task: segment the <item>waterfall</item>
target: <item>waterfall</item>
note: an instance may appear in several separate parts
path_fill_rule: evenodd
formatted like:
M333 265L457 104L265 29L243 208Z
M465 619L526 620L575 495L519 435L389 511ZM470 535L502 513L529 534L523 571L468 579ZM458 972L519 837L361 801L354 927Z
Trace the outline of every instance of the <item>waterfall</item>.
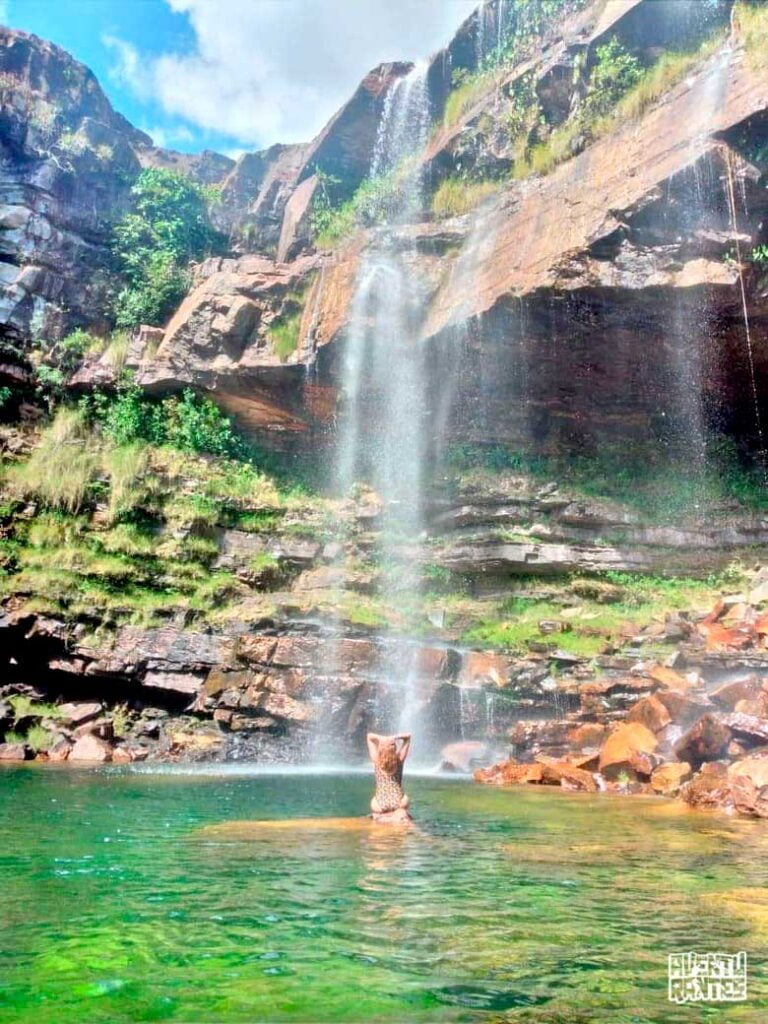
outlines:
M741 305L749 371L750 391L754 412L759 451L759 459L764 483L768 484L768 468L766 461L765 433L762 421L757 383L752 336L749 318L747 298L744 280L743 260L741 250L734 187L733 157L730 150L726 150L726 185L729 219L735 247Z
M407 228L420 218L423 200L422 171L416 159L428 141L430 118L427 78L428 63L422 62L391 86L384 102L371 165L370 180L381 184L379 220L361 257L344 345L341 372L341 410L338 421L334 476L336 493L347 497L356 483L369 484L382 504L381 522L375 555L381 578L377 594L385 606L417 615L420 603L419 539L424 527L424 462L425 370L418 340L427 299L415 266L415 245ZM419 718L423 702L418 698L418 650L407 644L384 644L376 674L391 699L378 702L378 729L417 732L414 755L426 754L426 726ZM339 670L338 639L330 641L325 675Z
M705 510L708 481L710 472L709 449L711 426L706 405L706 383L708 371L709 343L713 333L711 302L705 293L699 294L678 287L674 293L665 332L671 381L665 414L668 422L669 463L680 468L691 486L694 510ZM675 185L675 195L670 198L668 211L679 234L688 238L703 230L723 230L727 213L723 208L724 185L714 167L713 154L707 154L701 142L708 138L718 110L722 107L727 85L730 52L722 51L704 74L702 95L696 115L701 130L690 138L690 164L681 172ZM678 16L691 16L689 3L680 4Z

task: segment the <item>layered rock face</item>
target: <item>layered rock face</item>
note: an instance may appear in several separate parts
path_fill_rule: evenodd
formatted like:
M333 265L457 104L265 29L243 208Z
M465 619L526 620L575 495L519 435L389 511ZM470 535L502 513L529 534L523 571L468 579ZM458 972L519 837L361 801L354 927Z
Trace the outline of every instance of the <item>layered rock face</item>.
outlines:
M367 173L381 107L388 87L411 66L406 64L381 65L362 82L357 92L313 143L300 146L275 146L265 152L246 154L236 162L212 151L191 155L160 149L112 108L92 73L60 48L22 32L0 29L0 137L2 162L0 228L0 323L7 338L23 345L33 336L56 338L79 325L102 331L109 326L109 299L118 283L109 248L113 226L128 208L130 187L143 166L177 170L204 184L220 185L220 199L211 212L215 226L227 234L235 251L270 253L282 260L296 255L309 244L309 211L318 171L339 178L344 195L354 190Z
M459 115L441 124L455 71L476 72L505 5L491 3L467 21L427 71L434 131L419 160L425 197L447 179L491 185L485 202L461 216L442 217L426 206L388 232L424 297L414 335L426 368L420 416L438 486L426 493L422 536L403 538L396 556L430 580L462 584L443 604L433 599L418 642L396 633L407 616L366 628L337 610L339 591L354 602L376 593L382 507L375 494L340 542L206 524L207 572L229 572L249 591L225 625L188 627L181 601L160 629L121 625L95 642L82 624L30 611L14 594L2 622L9 691L0 692L0 728L11 734L19 697L67 699L49 755L54 760L320 755L318 736L343 737L333 755L357 756L369 727L398 700L397 680L385 678L381 666L404 665L439 744L452 739L485 746L447 750L445 761L463 769L512 753L482 781L677 793L683 786L691 802L765 814L765 594L707 612L696 608L658 617L645 629L591 627L579 600L595 581L582 578L561 608L538 623L526 657L473 649L465 603L509 597L512 579L538 577L536 602L555 576L676 571L698 576L766 549L768 526L763 515L732 507L699 509L681 528L651 524L621 505L586 499L508 472L489 487L441 480L452 446L494 446L559 457L637 448L700 459L707 431L715 430L756 449L768 406L760 383L768 366L768 287L750 250L767 242L768 90L765 65L752 60L724 2L697 8L670 0L619 0L609 3L565 3L562 22L531 33L515 64L488 80ZM391 63L374 70L314 142L245 155L235 163L214 153L191 157L160 150L113 112L90 73L50 44L7 30L0 38L4 198L0 314L7 341L21 349L35 332L58 336L78 323L97 328L115 279L109 260L109 238L141 166L173 167L222 189L212 219L230 238L231 253L193 268L193 288L167 325L136 332L125 363L143 389L159 395L188 386L208 392L261 442L290 451L332 449L344 395L346 347L362 268L381 242L381 228L366 222L333 251L316 249L311 222L318 189L332 179L340 203L368 176L387 94L412 66ZM584 74L613 35L649 61L682 40L693 48L718 27L721 36L666 89L590 138L573 136L559 162L537 174L518 172L509 121L521 86L531 86L550 129L565 125L584 98ZM75 391L115 385L115 371L105 356L85 363L70 384ZM592 655L564 650L575 614ZM382 405L372 381L361 380L358 402L365 411ZM378 442L373 414L359 424L371 448ZM0 757L31 756L31 747L11 742ZM273 569L284 592L264 582ZM275 613L258 602L269 590ZM173 530L154 515L158 534ZM91 528L106 510L92 507Z
M452 126L436 131L423 155L425 179L434 187L448 174L506 173L513 161L505 126L518 84L531 75L544 111L556 126L579 101L578 65L591 66L598 47L614 36L641 54L655 55L682 33L691 47L720 25L721 41L661 97L587 146L584 139L573 140L575 155L546 175L499 185L495 195L473 213L438 223L428 216L401 229L403 244L416 249L413 271L426 295L419 340L434 371L425 400L424 428L437 449L467 441L513 445L543 454L593 453L605 445L660 443L678 454L710 428L755 445L758 411L741 397L751 372L740 287L743 274L756 375L766 369L766 290L747 254L762 241L767 202L762 184L767 98L765 76L726 28L729 4L714 5L681 22L680 5L641 1L576 9L502 78L496 78ZM309 215L318 169L356 185L370 166L377 117L387 86L408 67L394 64L375 71L311 146L243 158L224 183L222 216L233 232L247 231L288 266L255 264L248 258L202 267L197 287L167 329L155 366L142 367L142 379L169 387L189 381L215 390L267 443L319 445L331 432L358 270L376 231L362 231L331 255L309 259ZM472 18L430 68L431 103L438 115L446 99L445 66L469 67L482 25ZM297 344L281 366L269 341L269 325L283 315L283 284L303 293ZM295 367L312 366L311 388ZM759 395L762 419L768 407Z
M71 325L102 319L111 275L107 242L113 218L125 210L131 180L140 170L135 149L152 144L150 139L134 129L111 108L92 74L56 47L35 38L3 29L0 35L0 137L2 141L2 210L0 214L2 289L0 315L6 336L23 342L34 333L54 337Z

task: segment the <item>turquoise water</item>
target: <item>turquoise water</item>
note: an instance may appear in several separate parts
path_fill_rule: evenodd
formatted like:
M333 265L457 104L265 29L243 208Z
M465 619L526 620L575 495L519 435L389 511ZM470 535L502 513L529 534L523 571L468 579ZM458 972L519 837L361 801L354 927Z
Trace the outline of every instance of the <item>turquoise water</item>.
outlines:
M407 780L420 830L411 833L287 828L229 834L205 827L234 820L360 815L370 795L370 779L359 775L188 774L23 766L0 770L0 1022L280 1022L529 1021L544 1024L664 1024L677 1021L762 1022L768 1021L768 983L765 978L768 919L768 827L763 823L687 814L674 804L528 788L500 790L434 777ZM751 990L746 1004L678 1006L667 1001L666 955L686 950L748 952Z

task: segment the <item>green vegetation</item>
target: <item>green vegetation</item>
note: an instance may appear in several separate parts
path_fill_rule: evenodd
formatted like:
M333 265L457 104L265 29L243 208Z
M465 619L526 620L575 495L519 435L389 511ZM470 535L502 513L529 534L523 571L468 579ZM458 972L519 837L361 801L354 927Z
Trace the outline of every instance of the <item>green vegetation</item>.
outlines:
M738 566L702 580L610 572L594 577L570 577L555 579L522 578L510 584L518 590L541 591L547 596L523 595L515 591L501 603L477 602L463 613L470 623L462 634L461 641L471 646L486 647L522 653L533 644L585 657L591 657L610 647L626 645L628 637L675 610L708 610L722 593L732 591L744 585L744 573ZM549 633L541 629L541 623L559 624L561 631Z
M423 576L429 590L434 595L446 593L454 595L466 592L467 588L467 583L463 576L443 566L436 564L426 564L423 569Z
M84 357L100 351L105 344L103 340L82 329L76 329L57 341L49 341L38 335L33 337L33 342L29 357L35 369L35 376L38 390L46 394L51 402L60 395L67 379L76 369Z
M768 245L758 245L751 250L750 257L750 261L762 267L768 267Z
M460 70L454 71L452 80L454 87L447 98L443 115L443 123L445 127L450 127L458 123L466 112L470 110L475 104L498 84L502 73L498 68L480 70L472 75Z
M637 84L643 75L643 69L638 59L626 50L614 36L605 44L596 49L595 62L590 75L588 91L584 103L584 115L588 120L604 116L617 104L621 97Z
M461 68L455 70L452 77L453 89L447 98L444 114L444 125L449 126L455 124L478 100L500 84L504 74L508 72L527 55L533 43L545 33L548 27L560 20L568 13L584 6L585 0L527 0L513 6L507 13L508 24L505 33L495 48L484 57L478 69L473 74Z
M722 41L722 32L718 32L693 51L666 52L646 70L614 40L597 50L598 58L591 72L585 100L575 115L538 142L531 142L527 136L522 139L519 154L512 171L513 178L523 178L533 174L546 174L581 150L588 143L606 135L619 124L637 118L699 64L710 56Z
M212 568L219 550L217 528L234 526L278 532L299 527L301 514L317 518L317 506L295 487L282 488L250 460L254 457L213 402L190 393L162 400L146 399L134 385L125 383L114 396L96 394L75 408L62 406L42 432L29 457L5 463L3 485L6 502L0 511L3 527L0 543L0 599L12 596L32 612L78 618L108 628L119 623L156 624L181 613L187 623L224 621L230 615L259 617L273 612L266 590L279 579L277 560L270 554L257 560L258 580L248 585L230 573ZM31 500L37 507L18 517L22 500ZM287 511L295 517L289 525L284 518Z
M387 215L412 168L412 161L404 161L402 165L386 175L375 178L367 178L361 183L351 198L337 204L338 181L327 176L320 176L321 187L317 191L313 203L312 226L317 246L321 248L331 248L353 234L359 228L381 222Z
M248 567L255 574L261 578L276 581L280 574L280 564L279 559L269 552L259 552L251 557Z
M80 509L100 464L99 452L92 436L88 433L82 416L75 409L61 409L49 427L44 430L38 445L27 462L12 467L9 476L10 483L24 497L35 498L50 507L62 509L74 513Z
M456 176L444 179L435 192L431 201L432 212L438 217L460 216L470 211L499 190L501 183L496 181L472 181Z
M768 490L765 486L763 467L741 453L726 438L711 438L705 463L701 469L689 462L671 460L663 444L641 445L635 448L604 446L595 454L557 458L534 455L497 445L481 446L473 445L452 447L447 454L447 468L460 483L479 482L500 475L519 475L544 484L556 480L561 487L595 498L618 500L641 513L645 522L667 524L687 518L705 507L715 512L719 504L735 500L747 508L762 510L768 508Z
M211 226L207 210L208 191L179 172L147 167L142 171L132 189L133 210L117 224L114 232L113 251L127 284L116 298L115 316L118 327L131 328L143 323L161 325L187 292L189 281L188 264L222 248L222 238Z
M750 69L756 72L764 71L768 66L768 47L766 47L766 40L768 33L768 8L762 0L738 0L733 9L733 23L737 33L745 48Z
M184 452L234 456L242 452L243 442L235 432L230 420L210 399L197 395L190 389L185 389L181 396L172 396L159 400L147 397L139 386L129 383L119 388L115 396L98 391L82 400L80 409L88 422L99 426L104 435L119 446L144 441L157 445L168 445Z
M292 315L281 318L273 323L269 329L269 337L274 351L281 362L285 362L298 348L300 337L300 328L302 317L301 311Z
M597 48L585 87L584 99L575 112L564 123L550 129L541 111L532 73L525 74L509 86L502 84L508 66L503 57L472 74L459 70L453 75L456 86L446 103L445 124L453 124L481 97L494 88L506 93L508 111L506 121L513 161L511 176L516 179L546 174L581 151L588 144L614 130L617 124L637 118L711 54L722 41L723 33L721 29L693 51L663 53L650 67L644 68L637 57L628 51L614 38ZM437 216L451 216L466 212L500 187L501 182L468 177L465 171L461 176L446 179L433 196L432 209ZM583 75L583 61L577 61L574 75Z
M33 700L27 696L20 694L9 696L7 702L11 707L13 715L14 725L28 718L36 718L41 719L46 718L57 719L59 715L58 707L52 704Z

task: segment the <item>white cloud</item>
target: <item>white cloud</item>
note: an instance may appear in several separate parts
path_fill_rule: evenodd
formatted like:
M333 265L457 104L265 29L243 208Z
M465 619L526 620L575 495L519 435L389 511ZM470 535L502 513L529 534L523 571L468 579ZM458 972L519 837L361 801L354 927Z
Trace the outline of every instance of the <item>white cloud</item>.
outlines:
M157 147L169 149L173 149L184 143L191 143L195 141L194 133L184 125L176 125L166 126L139 124L139 130L150 136Z
M142 54L129 43L112 37L104 40L115 52L115 75L143 100L155 99L168 115L182 119L200 129L222 133L247 146L265 146L277 142L309 141L349 96L365 73L381 61L418 59L441 47L476 4L476 0L321 0L165 0L174 12L187 15L197 40L192 53L166 53L154 58Z
M115 64L109 69L109 77L118 84L129 87L137 97L146 100L150 98L152 93L150 82L141 74L146 62L133 45L121 39L111 35L104 35L101 40L113 53Z

